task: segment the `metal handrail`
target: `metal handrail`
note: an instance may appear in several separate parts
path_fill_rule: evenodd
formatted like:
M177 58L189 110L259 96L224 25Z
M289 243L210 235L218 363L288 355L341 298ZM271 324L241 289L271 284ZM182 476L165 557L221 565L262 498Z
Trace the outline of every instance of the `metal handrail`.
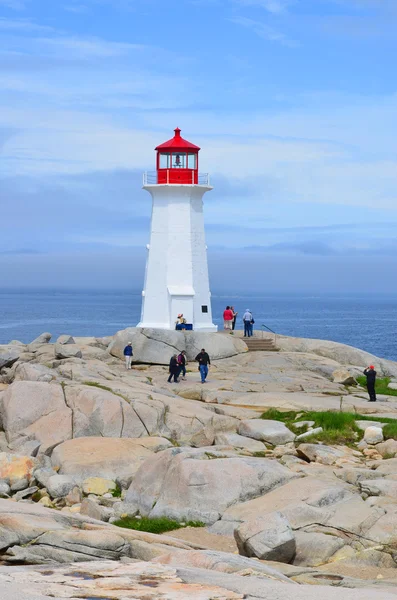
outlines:
M158 184L158 175L157 171L153 171L149 172L143 172L143 186L149 185ZM193 185L200 185L210 186L210 177L209 173L198 173L198 183L194 184L194 181L192 180ZM167 180L168 178L168 171L167 173ZM193 171L192 173L192 179L193 179ZM168 185L168 179L167 182Z
M262 331L262 339L264 336L264 329L266 329L272 333L274 334L274 342L276 346L277 339L277 335L274 331L264 324L261 325Z

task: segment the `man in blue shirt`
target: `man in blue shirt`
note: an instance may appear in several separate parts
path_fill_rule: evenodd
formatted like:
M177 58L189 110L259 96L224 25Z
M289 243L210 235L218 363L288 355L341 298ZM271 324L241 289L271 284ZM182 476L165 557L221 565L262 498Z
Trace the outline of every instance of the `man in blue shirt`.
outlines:
M128 342L127 346L124 349L124 353L126 365L126 369L131 369L131 365L133 353L132 342Z

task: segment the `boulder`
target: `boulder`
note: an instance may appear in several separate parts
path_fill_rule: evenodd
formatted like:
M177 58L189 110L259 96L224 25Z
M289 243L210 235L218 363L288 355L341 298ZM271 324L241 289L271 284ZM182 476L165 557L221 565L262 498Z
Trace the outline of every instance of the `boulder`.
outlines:
M382 429L383 428L379 427L370 426L365 429L364 436L364 441L369 444L377 444L384 441Z
M381 479L371 480L361 480L359 483L359 487L361 491L369 496L389 496L397 500L397 480L391 480L385 479Z
M293 479L296 475L275 461L260 458L242 457L227 453L217 452L216 448L186 450L175 448L163 452L146 461L135 475L126 496L126 502L134 503L139 507L141 514L156 517L163 516L180 521L185 520L196 520L211 524L218 520L229 506L269 492L273 488Z
M28 439L37 440L41 445L39 451L43 451L72 437L72 412L66 405L63 391L61 385L33 381L17 381L10 385L5 392L0 408L3 425L8 442L14 443L18 440Z
M61 335L57 338L56 343L57 344L65 345L68 344L75 344L75 341L73 337L69 335Z
M392 390L397 390L397 382L395 381L393 381L389 383L387 387Z
M39 364L22 363L17 366L15 373L14 381L35 381L46 382L48 383L56 379L56 375L53 370L43 365Z
M335 370L332 374L332 378L334 382L343 385L357 385L357 381L350 371L346 369L342 368L340 368Z
M219 433L215 435L215 444L220 445L233 446L233 447L247 450L252 453L257 452L262 452L266 450L266 447L264 443L235 433Z
M9 496L11 492L11 489L8 483L4 480L0 480L0 497L3 498Z
M113 480L107 479L100 477L92 477L86 479L83 483L83 492L88 495L89 494L94 494L98 496L103 496L103 495L116 489L116 484Z
M310 462L317 462L326 465L330 465L334 464L337 460L341 458L345 455L342 451L335 448L324 445L318 444L300 444L297 449L298 456Z
M53 452L51 458L53 466L59 468L59 473L71 477L76 483L81 484L90 477L100 477L114 481L124 479L129 482L140 466L146 459L152 456L153 452L146 446L144 439L125 439L94 437L85 437L71 440L57 446Z
M250 557L256 557L260 559L288 563L293 559L296 550L295 537L287 518L281 512L274 512L261 518L246 522L241 525L235 530L234 535L240 554Z
M314 435L317 435L323 432L323 428L322 427L318 427L310 430L297 436L295 440L296 441L300 441L304 439L308 438Z
M114 356L124 360L123 351L128 342L132 342L134 354L133 361L154 364L169 364L170 357L175 353L186 350L188 360L192 361L203 347L207 350L212 360L230 357L248 351L247 347L243 340L233 336L220 335L216 333L187 332L171 330L128 328L117 333L108 347L108 352Z
M64 475L55 474L47 479L46 487L48 492L52 498L62 498L67 496L72 490L75 486L75 483L72 478Z
M80 358L82 358L82 353L78 346L74 344L64 344L56 343L54 347L55 357L57 359Z
M257 419L243 420L238 427L238 434L275 445L285 444L294 440L296 436L281 422L273 420Z
M50 341L52 336L50 333L46 332L41 334L31 342L29 343L32 344L48 344Z
M396 456L397 454L397 440L391 439L389 439L385 441L378 444L377 443L376 449L379 454L383 457L388 456Z
M356 422L355 420L355 424L361 431L365 431L368 427L379 427L383 429L383 427L385 427L387 423L382 423L378 421L361 420L357 420Z
M34 470L37 466L37 459L30 456L19 456L19 455L2 452L0 455L0 479L10 486L18 485L21 482L29 484L30 481L33 477Z
M314 567L327 563L332 556L341 548L345 545L342 539L336 536L322 533L314 533L299 531L295 531L296 547L296 553L294 561L295 565Z
M81 515L85 515L93 519L94 519L106 522L110 520L109 519L113 514L112 509L102 506L93 500L86 497L81 503L80 512Z
M2 346L0 349L0 369L10 367L18 360L20 355L22 351L18 346Z

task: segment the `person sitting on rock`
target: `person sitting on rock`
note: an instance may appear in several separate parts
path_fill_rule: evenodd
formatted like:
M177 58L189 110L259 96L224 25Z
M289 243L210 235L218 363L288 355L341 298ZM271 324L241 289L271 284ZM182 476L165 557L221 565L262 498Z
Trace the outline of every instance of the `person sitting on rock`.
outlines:
M132 342L128 342L127 346L124 348L124 352L123 353L125 357L126 369L131 369L132 358L133 354Z
M174 379L174 383L179 383L178 377L179 373L179 367L177 359L177 354L175 354L171 357L169 365L169 372L168 383L172 383L172 376Z
M183 330L185 329L186 321L182 313L180 315L179 313L176 321L176 325L175 329L178 330Z
M376 380L376 376L377 374L375 370L373 365L371 365L364 370L364 375L366 376L367 382L366 384L370 400L368 401L372 402L375 402L376 400L375 384Z

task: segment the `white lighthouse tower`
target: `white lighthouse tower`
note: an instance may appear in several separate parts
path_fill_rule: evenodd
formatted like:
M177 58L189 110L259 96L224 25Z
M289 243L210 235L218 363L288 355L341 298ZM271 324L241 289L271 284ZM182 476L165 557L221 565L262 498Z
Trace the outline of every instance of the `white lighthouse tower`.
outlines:
M137 327L145 327L167 329L174 329L178 315L182 314L187 324L187 328L202 331L216 331L217 327L212 323L212 316L204 226L203 205L203 195L212 188L209 184L209 175L198 173L198 155L200 148L181 137L178 127L172 139L156 147L157 155L157 170L153 173L145 173L143 189L147 190L152 196L152 211L150 241L148 249L144 287L142 294L142 307L141 320Z

